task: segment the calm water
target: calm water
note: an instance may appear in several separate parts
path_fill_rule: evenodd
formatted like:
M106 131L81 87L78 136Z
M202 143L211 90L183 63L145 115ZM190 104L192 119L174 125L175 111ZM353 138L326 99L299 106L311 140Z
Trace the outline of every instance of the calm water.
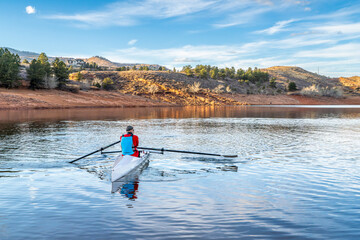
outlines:
M180 108L20 111L0 111L0 239L122 239L254 239L360 239L360 108L327 108L228 107L224 108ZM238 154L236 160L167 153L163 155L153 154L148 167L141 173L126 181L113 186L110 181L111 164L117 154L100 155L96 154L74 164L67 164L68 161L116 141L123 130L129 124L134 126L142 146L217 153ZM120 148L116 145L111 150Z

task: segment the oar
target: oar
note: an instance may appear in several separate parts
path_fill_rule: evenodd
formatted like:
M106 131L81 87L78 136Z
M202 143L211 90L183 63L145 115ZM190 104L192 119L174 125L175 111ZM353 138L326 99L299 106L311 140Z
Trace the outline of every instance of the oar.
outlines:
M77 161L93 154L103 150L112 146L121 142L122 141L118 141L116 142L111 144L105 147L101 148L100 149L90 153L74 160L73 160L68 163L73 163Z
M182 153L193 154L204 155L213 156L217 156L229 158L235 158L239 156L237 155L230 155L214 154L210 153L194 152L189 151L173 150L165 149L163 148L159 149L155 148L137 147L138 149L151 150L165 152L163 151L169 152Z

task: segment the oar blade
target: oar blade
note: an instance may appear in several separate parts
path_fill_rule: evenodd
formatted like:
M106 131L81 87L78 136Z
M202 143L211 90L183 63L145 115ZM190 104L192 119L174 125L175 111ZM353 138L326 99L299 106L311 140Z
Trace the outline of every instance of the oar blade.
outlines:
M222 157L229 158L236 158L239 156L237 155L221 155Z

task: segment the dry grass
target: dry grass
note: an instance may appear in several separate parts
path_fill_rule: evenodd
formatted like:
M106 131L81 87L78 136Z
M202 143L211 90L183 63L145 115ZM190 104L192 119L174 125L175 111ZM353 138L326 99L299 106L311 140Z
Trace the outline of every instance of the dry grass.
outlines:
M200 87L201 83L199 82L194 82L194 83L193 85L189 85L189 92L194 93L198 93L201 89Z
M343 92L341 88L337 87L331 87L333 88L327 87L321 87L317 85L311 85L313 86L303 88L300 93L304 96L321 96L334 97L338 98L343 97Z
M360 93L360 78L359 76L355 76L353 77L346 78L340 77L339 80L344 86L351 88L351 89Z

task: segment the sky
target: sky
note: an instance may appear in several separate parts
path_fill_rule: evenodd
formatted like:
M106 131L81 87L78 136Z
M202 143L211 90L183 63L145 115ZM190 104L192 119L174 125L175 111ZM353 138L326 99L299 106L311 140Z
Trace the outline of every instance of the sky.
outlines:
M112 61L124 63L140 63L157 64L180 69L185 65L195 66L201 64L240 68L246 69L250 67L266 68L273 66L298 66L310 71L332 77L360 75L360 0L239 0L235 1L223 0L145 0L111 1L79 0L75 1L23 0L10 1L0 0L0 46L26 51L43 52L50 56L79 57L103 56Z

